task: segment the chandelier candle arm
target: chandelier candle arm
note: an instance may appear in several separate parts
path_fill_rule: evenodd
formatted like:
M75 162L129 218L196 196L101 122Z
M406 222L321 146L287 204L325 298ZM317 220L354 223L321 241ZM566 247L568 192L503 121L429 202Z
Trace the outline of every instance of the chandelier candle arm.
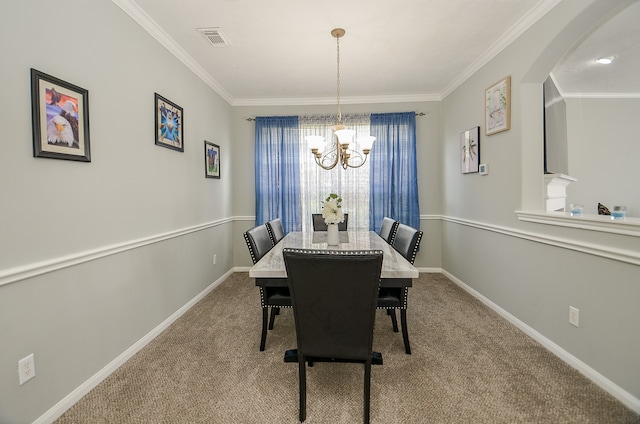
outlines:
M339 39L345 35L346 31L341 28L336 28L331 31L331 35L336 38L337 64L337 124L331 127L334 131L336 138L335 144L325 152L326 143L323 136L307 136L306 140L311 151L315 158L316 164L327 170L333 169L339 162L344 169L361 167L366 161L372 147L375 137L369 135L358 137L356 143L362 148L362 153L349 148L355 136L356 132L352 130L348 130L342 123L342 118L340 104L340 46ZM356 158L356 163L351 163L349 159ZM328 162L327 166L324 162Z

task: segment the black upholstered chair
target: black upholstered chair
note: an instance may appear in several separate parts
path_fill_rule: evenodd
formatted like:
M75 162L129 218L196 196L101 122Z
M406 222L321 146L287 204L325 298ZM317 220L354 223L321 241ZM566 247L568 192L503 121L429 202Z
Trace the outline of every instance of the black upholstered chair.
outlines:
M392 245L396 234L399 222L392 219L388 217L384 217L382 221L381 228L379 233L380 237L384 239L388 244Z
M285 235L280 217L267 222L266 225L269 235L272 241L273 245L277 244Z
M321 214L312 214L313 231L327 231L327 225L324 220ZM338 224L338 231L347 231L348 223L348 213L344 213L344 222Z
M267 332L267 321L269 330L273 329L275 315L279 314L281 307L291 307L291 300L288 287L264 287L265 279L256 279L256 284L260 289L260 293L262 312L262 326L260 346L260 351L264 351L265 347ZM253 228L244 233L244 237L248 247L253 263L257 263L273 246L273 244L266 225L260 225ZM271 316L269 320L269 308L271 308Z
M411 354L410 344L408 335L406 310L407 312L408 287L411 284L397 284L402 287L389 287L390 284L383 284L380 288L377 305L379 309L386 309L391 318L394 332L398 332L398 328L395 310L399 309L400 311L403 339L406 354ZM401 254L413 265L422 238L423 232L403 224L398 224L396 234L392 244L392 247ZM395 279L384 279L391 282Z
M306 419L306 361L311 366L313 362L355 362L364 364L364 422L369 423L370 411L371 365L383 363L381 355L372 351L376 304L382 263L382 251L317 251L285 248L283 252L294 313L298 349L285 352L285 362L299 362L299 417L301 422Z

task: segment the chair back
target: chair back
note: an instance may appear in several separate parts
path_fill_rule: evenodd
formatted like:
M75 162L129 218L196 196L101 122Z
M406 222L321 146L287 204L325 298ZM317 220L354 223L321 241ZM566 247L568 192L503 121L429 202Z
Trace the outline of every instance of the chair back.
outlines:
M248 247L253 263L255 264L274 246L266 226L264 224L255 227L245 232L244 237Z
M285 236L281 220L280 218L276 218L267 222L266 224L269 235L272 241L273 245L277 244Z
M388 244L392 245L397 231L398 226L399 222L387 217L383 217L381 228L379 233L380 237L384 239Z
M314 231L327 231L327 225L324 220L321 214L312 214L312 218L313 228ZM338 231L347 231L348 223L348 213L344 213L344 222L338 224Z
M413 265L420 244L423 233L422 231L413 228L407 225L399 223L397 229L395 237L392 244L393 248L401 254Z
M356 360L366 360L371 358L375 315L383 256L381 251L343 251L292 249L284 248L283 253L294 312L298 350L299 354L307 356Z

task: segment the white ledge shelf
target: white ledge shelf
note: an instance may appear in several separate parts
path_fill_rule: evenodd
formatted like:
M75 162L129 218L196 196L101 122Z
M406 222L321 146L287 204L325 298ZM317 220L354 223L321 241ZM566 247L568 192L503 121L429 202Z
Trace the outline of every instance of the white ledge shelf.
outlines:
M549 225L583 229L594 231L640 237L640 218L631 217L627 217L623 220L612 220L610 216L585 214L581 216L572 216L566 212L525 211L521 210L516 210L515 212L519 220Z

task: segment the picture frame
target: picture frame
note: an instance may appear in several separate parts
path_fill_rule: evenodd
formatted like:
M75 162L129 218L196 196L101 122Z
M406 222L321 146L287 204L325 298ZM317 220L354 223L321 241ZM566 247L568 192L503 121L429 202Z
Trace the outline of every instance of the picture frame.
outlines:
M184 152L184 117L183 108L159 94L155 93L154 97L155 113L155 144L164 147L182 152Z
M482 163L480 164L479 165L479 171L480 175L488 175L488 166L486 163Z
M490 135L510 129L510 89L511 77L507 76L489 87L485 91L485 134Z
M88 90L32 68L31 69L32 123L33 141L33 156L37 157L87 162L91 162L90 145L89 120Z
M211 142L205 140L204 143L205 174L205 178L213 178L220 179L220 146Z
M461 133L460 137L461 155L461 171L463 174L479 172L480 154L480 127L475 127Z

